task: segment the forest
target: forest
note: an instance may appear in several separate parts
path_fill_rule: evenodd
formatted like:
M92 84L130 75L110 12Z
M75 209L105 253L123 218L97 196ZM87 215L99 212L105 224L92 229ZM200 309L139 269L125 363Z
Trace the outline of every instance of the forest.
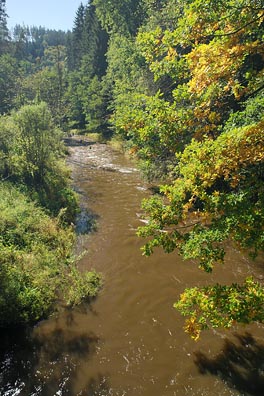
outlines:
M46 315L63 290L69 291L68 304L77 303L85 296L94 296L102 281L97 273L89 272L86 279L78 273L72 253L74 242L74 220L78 206L77 199L70 186L69 173L65 165L66 152L61 138L70 134L97 133L101 140L112 139L118 141L137 162L145 178L156 186L156 193L142 203L147 223L137 233L147 241L142 250L145 255L155 254L155 247L162 247L167 254L177 250L183 258L196 260L198 269L208 272L225 260L226 246L231 243L253 260L258 256L263 257L264 243L264 92L263 68L264 62L264 0L113 0L109 2L95 0L80 4L73 19L73 30L67 32L50 30L43 27L16 25L11 33L7 28L6 1L0 0L0 7L0 199L1 213L0 290L1 326L33 322ZM185 289L174 306L186 317L185 330L195 341L204 329L220 327L230 328L236 323L264 322L264 288L260 281L249 276L242 284L215 285Z

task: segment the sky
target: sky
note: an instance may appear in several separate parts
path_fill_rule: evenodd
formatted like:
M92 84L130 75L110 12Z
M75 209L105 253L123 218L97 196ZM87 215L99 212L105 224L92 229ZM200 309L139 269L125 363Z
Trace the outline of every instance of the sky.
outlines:
M72 29L77 9L81 2L81 0L6 0L6 10L8 17L7 21L9 30L17 24L23 24L31 26L42 26L51 29L68 31ZM85 0L82 4L86 4Z

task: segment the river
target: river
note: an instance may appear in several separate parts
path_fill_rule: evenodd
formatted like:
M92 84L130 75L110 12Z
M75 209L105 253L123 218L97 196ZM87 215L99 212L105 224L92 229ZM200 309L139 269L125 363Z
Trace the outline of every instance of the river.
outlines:
M19 331L1 333L0 366L0 395L6 396L161 396L259 396L264 394L264 340L263 325L256 324L227 331L205 331L198 342L194 342L183 330L184 320L172 306L184 288L216 282L225 283L238 282L251 274L262 280L263 272L261 260L252 265L247 258L231 247L227 248L227 259L225 265L218 265L210 276L199 270L196 263L182 260L176 252L168 255L157 249L150 258L142 256L140 249L144 241L135 236L136 228L142 223L140 204L143 198L150 196L151 192L132 162L122 154L106 145L74 139L70 149L70 162L74 185L80 196L82 210L78 220L78 252L86 251L79 264L81 272L93 268L103 275L104 285L97 298L92 302L72 310L61 309L57 314L35 326L33 330L25 332Z

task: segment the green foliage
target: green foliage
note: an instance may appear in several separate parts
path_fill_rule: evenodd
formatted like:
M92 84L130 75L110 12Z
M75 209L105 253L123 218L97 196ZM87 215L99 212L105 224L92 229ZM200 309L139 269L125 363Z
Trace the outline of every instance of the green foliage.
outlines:
M264 13L259 1L250 2L246 0L224 2L217 0L212 0L206 3L200 0L173 2L176 6L171 20L166 19L169 2L163 3L148 1L149 23L141 29L137 42L154 77L164 94L169 81L171 96L167 94L169 111L161 110L170 125L169 115L175 113L174 133L183 136L182 144L172 144L171 152L175 154L177 162L174 170L171 174L174 178L171 183L160 188L161 195L151 198L143 203L148 221L147 225L139 229L139 235L149 238L143 250L146 255L151 254L156 246L161 246L168 253L177 248L185 259L195 259L205 271L210 272L216 262L224 260L226 240L231 240L253 257L264 251L264 199L263 176L264 172L263 99L263 73L264 57L262 45ZM243 285L222 286L218 285L206 288L186 289L176 307L188 317L186 330L196 339L203 328L221 326L229 327L234 320L238 322L263 321L263 288L250 280ZM141 114L143 131L152 113L148 110L146 115ZM244 304L237 304L236 310L231 300L237 294ZM137 120L141 110L137 108L132 119ZM155 152L155 146L149 146L147 138L147 144L150 154ZM135 143L141 149L146 147L141 140ZM166 132L171 143L170 127L166 127ZM254 299L254 287L257 291L259 300ZM157 102L152 110L158 110Z
M246 249L253 258L264 249L264 235L263 230L264 220L263 155L264 149L263 120L256 123L240 127L234 127L224 132L215 140L208 139L201 142L194 141L186 147L179 159L178 171L181 176L170 186L162 186L161 191L166 198L153 198L145 202L144 208L148 216L149 222L146 226L139 229L139 235L152 238L144 247L144 252L148 255L152 253L154 247L161 245L166 252L170 252L177 247L185 259L197 259L200 263L200 267L209 272L213 270L213 263L224 260L224 240L233 240L242 249ZM231 117L241 122L240 113ZM219 321L217 325L221 326L223 322Z
M104 118L106 113L106 108L103 86L102 82L95 76L89 81L89 85L86 91L86 95L83 100L83 105L85 117L86 128L88 132L103 132L106 128L107 122Z
M83 55L83 43L82 41L84 28L85 14L85 8L82 3L81 3L78 8L76 14L74 22L73 33L71 39L71 51L69 54L69 58L70 62L67 63L70 68L72 70L80 66L81 59Z
M7 19L6 8L6 1L4 0L0 0L0 55L2 55L7 47L8 37Z
M85 116L83 108L83 99L86 86L84 87L82 80L82 73L79 71L73 71L68 74L68 86L65 94L65 98L68 104L67 121L69 128L74 128L85 129Z
M190 334L194 341L198 339L201 331L205 329L219 327L229 328L237 323L247 324L253 321L264 322L264 290L261 284L255 281L251 278L247 278L243 284L233 284L229 286L225 286L217 284L213 286L209 286L201 288L193 288L185 290L178 302L173 306L180 311L184 316L188 316L186 323L185 331Z
M131 153L136 154L138 158L142 160L142 168L149 179L164 174L168 167L174 160L171 154L171 148L177 136L174 132L178 125L173 125L170 121L175 121L175 113L173 109L170 109L169 103L165 100L159 92L155 94L157 88L153 82L152 77L147 68L144 60L134 39L119 35L112 35L110 41L108 52L107 54L108 66L106 77L104 83L110 87L107 89L112 91L112 100L108 109L114 113L110 118L111 125L118 136L125 140L127 147ZM169 142L169 135L172 139L171 145Z
M0 174L2 179L8 178L13 171L14 166L14 162L16 162L15 155L13 151L15 142L16 140L17 132L15 128L14 123L12 118L8 116L1 116L0 119Z
M86 62L89 62L91 70L91 77L97 76L100 79L105 73L107 65L105 55L107 51L108 41L108 35L102 27L100 22L97 17L95 8L93 4L88 4L85 10L84 19L84 23L82 35L82 49L81 58L86 58Z
M126 93L139 92L144 93L148 86L147 73L145 66L145 62L136 45L134 38L128 37L118 34L113 34L110 39L107 55L108 68L106 77L113 85L113 93L114 99L119 99L119 95Z
M53 215L59 215L62 224L67 224L74 223L79 210L78 203L78 196L70 186L70 173L69 169L65 164L65 160L57 160L46 172L42 183L36 187L30 188L28 192L32 198L39 202L44 207Z
M170 82L169 88L177 108L182 108L185 115L185 123L191 135L201 140L205 134L215 137L218 133L219 127L228 117L231 110L237 111L241 102L246 100L263 87L263 52L261 48L262 26L263 14L257 4L249 6L247 0L241 0L238 5L232 0L227 3L213 0L204 6L204 2L198 1L187 1L177 5L178 16L173 27L163 29L163 23L151 31L141 32L138 36L137 41L156 80L166 84L163 90L169 91L166 83ZM187 111L185 114L183 105Z
M17 68L18 66L15 59L9 55L2 55L0 58L0 114L4 114L10 112L14 105L16 95L17 95L18 86L17 81Z
M65 64L66 54L65 47L61 46L48 47L45 49L43 57L41 61L41 67L30 74L28 73L23 79L22 95L18 99L16 104L20 107L26 104L32 104L33 101L37 103L44 102L47 104L56 125L62 127L66 120L67 104L64 96L66 91L66 83Z
M68 104L67 113L68 125L75 128L86 129L93 132L103 132L106 128L107 122L106 105L104 95L105 90L102 82L102 78L105 73L107 67L105 54L107 50L108 38L106 31L102 28L95 11L94 5L90 3L85 7L81 4L77 11L72 35L68 49L68 65L70 72L68 75L68 88L65 94L65 98Z
M26 182L35 184L42 183L47 169L51 166L54 159L57 159L60 152L60 143L61 135L60 131L55 128L49 111L46 104L43 102L37 105L27 105L21 108L14 116L14 123L17 130L17 134L16 139L17 141L15 150L20 160L20 171Z
M210 271L212 262L224 258L217 245L228 237L239 242L243 247L251 248L254 255L263 248L263 237L262 224L264 216L263 209L264 196L263 191L263 151L264 145L263 120L255 124L232 129L222 133L216 140L209 139L199 142L193 140L179 157L177 171L181 176L170 186L163 186L161 190L167 198L163 201L159 198L151 200L145 207L150 217L150 223L140 232L146 236L154 234L154 240L148 243L148 250L151 250L151 246L161 245L165 247L172 240L175 247L179 247L185 258L199 258L201 266Z
M93 272L82 275L77 271L72 254L75 238L72 228L60 228L60 219L50 219L42 209L38 207L23 194L9 184L1 183L0 188L0 208L1 212L0 227L0 300L1 313L0 326L6 326L33 323L48 315L54 307L54 303L59 299L63 298L68 304L77 304L84 298L95 295L101 283L100 277Z
M264 107L264 93L262 91L253 97L248 99L243 105L241 111L231 113L227 121L224 125L224 130L230 130L236 127L240 127L254 123L260 122L263 117Z
M63 219L68 222L73 222L77 211L77 201L76 194L69 188L69 170L67 169L63 160L63 146L61 142L62 134L54 125L49 111L45 102L38 105L28 105L23 107L16 113L11 116L0 117L0 173L3 180L7 179L17 182L25 184L32 197L40 202L44 206L49 209L52 214L57 215L61 208L65 208Z
M66 303L71 306L78 305L83 301L96 296L98 293L98 291L102 285L102 279L100 275L94 271L92 271L81 273L78 270L75 266L71 266L70 272L69 270L66 275L66 279L64 289L67 288L67 290L65 295L66 299Z
M172 108L168 102L162 98L162 95L149 96L141 94L130 94L119 96L119 102L117 106L112 121L116 127L116 132L129 142L130 151L134 154L136 153L138 158L144 161L145 173L149 174L149 178L155 175L161 177L169 171L176 162L175 157L175 150L180 148L184 141L184 134L180 129L178 122L178 115L176 109Z
M65 32L60 30L56 30L48 29L42 26L32 26L22 25L16 24L12 30L12 41L10 42L10 46L11 52L17 60L22 61L28 61L37 68L44 55L45 49L50 47L65 46L70 32Z
M102 0L93 0L93 3L96 8L97 15L101 22L103 27L110 33L118 33L122 35L135 35L139 26L140 26L144 19L145 15L145 9L141 0L114 0L110 2L106 2Z

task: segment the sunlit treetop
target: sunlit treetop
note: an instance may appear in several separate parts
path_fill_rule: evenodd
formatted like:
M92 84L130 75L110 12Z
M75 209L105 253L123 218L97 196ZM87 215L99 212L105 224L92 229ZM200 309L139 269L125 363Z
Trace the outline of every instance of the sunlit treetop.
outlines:
M168 76L173 80L175 86L173 95L178 107L186 100L186 94L191 103L192 115L188 121L191 134L198 139L205 135L217 137L219 126L225 121L230 110L238 110L241 102L245 101L263 88L263 71L264 59L263 36L263 22L264 18L263 5L261 1L220 1L212 0L207 2L197 1L184 1L176 27L170 30L157 26L155 30L144 32L138 35L138 43L149 67L157 81ZM182 97L182 86L186 87Z

